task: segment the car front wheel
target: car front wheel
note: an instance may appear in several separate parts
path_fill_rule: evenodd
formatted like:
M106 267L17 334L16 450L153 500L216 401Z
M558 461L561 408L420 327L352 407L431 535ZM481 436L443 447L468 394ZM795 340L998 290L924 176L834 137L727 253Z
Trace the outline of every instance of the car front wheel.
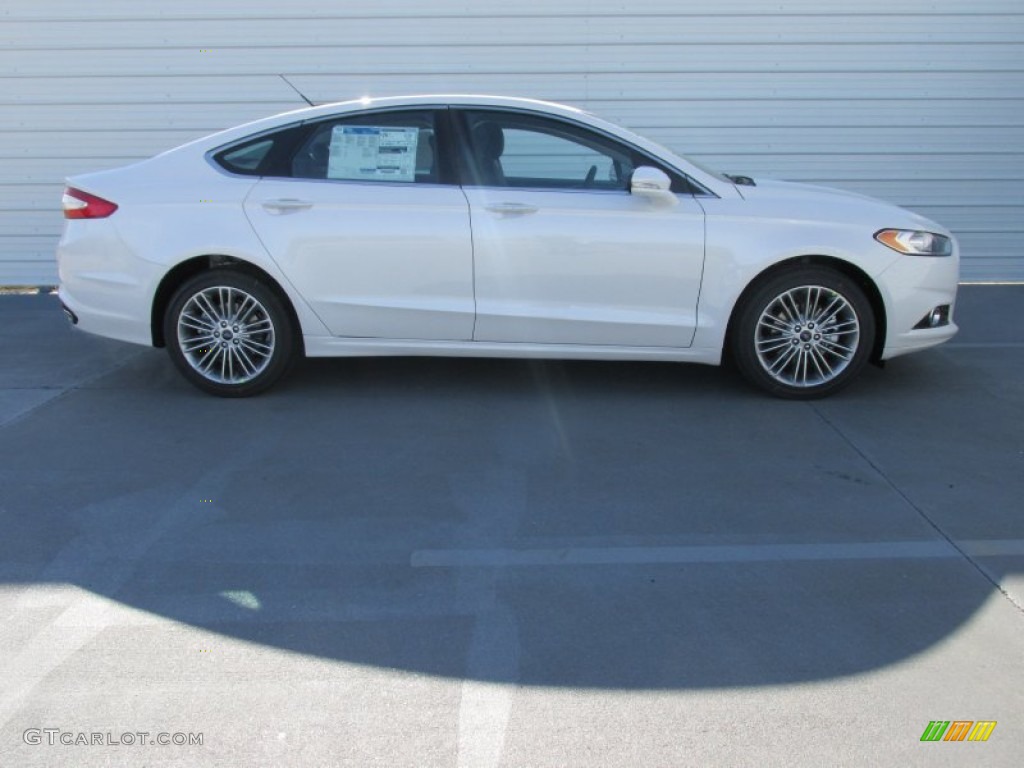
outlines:
M734 359L741 373L752 383L776 396L793 399L810 399L829 395L846 385L858 374L868 360L874 342L875 322L871 306L862 289L847 276L826 267L803 267L783 272L767 280L750 294L740 308L731 339Z
M177 367L190 382L206 392L223 397L242 397L256 394L268 388L287 372L295 356L294 330L288 314L276 294L255 278L242 272L228 269L215 269L196 276L181 286L170 303L165 319L164 333L170 355Z

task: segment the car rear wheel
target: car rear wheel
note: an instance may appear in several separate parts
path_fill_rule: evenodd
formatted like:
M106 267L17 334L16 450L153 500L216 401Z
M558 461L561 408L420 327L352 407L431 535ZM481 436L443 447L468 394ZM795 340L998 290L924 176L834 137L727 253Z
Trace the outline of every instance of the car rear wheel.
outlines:
M181 286L170 303L165 319L164 331L170 356L185 378L203 391L223 397L244 397L264 391L288 371L295 357L295 332L288 313L275 293L253 276L230 269L215 269L194 277Z
M860 371L868 360L874 342L875 322L871 306L862 289L847 276L826 267L803 267L786 271L768 279L751 293L740 308L731 341L734 359L740 371L750 382L776 396L793 399L809 399L827 396L847 385Z

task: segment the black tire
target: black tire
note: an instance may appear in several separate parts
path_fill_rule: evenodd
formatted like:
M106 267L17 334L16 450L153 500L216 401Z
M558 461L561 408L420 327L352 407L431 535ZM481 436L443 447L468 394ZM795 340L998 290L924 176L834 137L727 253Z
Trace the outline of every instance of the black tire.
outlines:
M187 380L204 392L223 397L247 397L266 390L288 372L296 356L296 330L289 314L275 292L250 274L227 268L217 268L197 275L183 284L172 298L164 318L164 336L171 359Z
M754 385L775 396L790 399L814 399L833 394L854 379L868 361L874 343L876 323L871 305L861 288L847 276L828 267L809 266L794 268L769 277L751 291L737 308L731 336L732 357L743 376Z

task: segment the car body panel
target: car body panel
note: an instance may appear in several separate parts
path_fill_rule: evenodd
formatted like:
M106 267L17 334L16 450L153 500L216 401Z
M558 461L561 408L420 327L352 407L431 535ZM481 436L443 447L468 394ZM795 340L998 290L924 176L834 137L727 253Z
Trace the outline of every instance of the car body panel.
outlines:
M923 346L931 346L950 338L959 329L953 324L925 332L911 330L927 310L942 303L954 304L959 268L959 254L954 237L943 227L913 212L858 194L816 186L757 179L755 187L743 187L744 199L699 198L707 216L707 255L701 292L700 321L693 345L721 347L733 309L745 289L763 273L781 263L820 256L854 267L872 280L883 300L887 318L884 350L890 350L895 343L909 344L918 338ZM927 230L949 236L954 242L954 255L947 257L904 256L875 241L872 234L885 227ZM891 286L882 276L897 265L904 265L891 275L921 275L938 269L942 289L928 297L938 299L910 321L895 312L894 301L907 301L906 292L913 293L913 277L907 287Z
M704 255L704 213L691 196L681 194L678 206L664 207L627 193L471 187L465 189L472 213L477 309L475 341L565 344L686 347L692 342Z
M269 274L285 292L296 313L304 335L328 335L327 329L269 255L243 212L242 203L258 179L220 174L203 161L201 153L187 163L172 152L130 166L68 178L68 185L119 203L117 214L106 219L67 221L57 249L60 299L79 316L79 328L133 343L154 344L150 311L160 283L172 268L193 258L215 256L234 258L252 265ZM101 268L111 285L134 286L130 289L99 289L89 267L90 262Z
M526 359L599 360L641 360L671 362L689 362L718 365L722 358L722 349L655 346L651 347L601 344L596 345L553 343L544 344L516 342L448 341L373 339L360 339L318 336L314 338L306 337L306 356L311 357L349 357L430 356Z
M296 179L262 179L252 188L245 205L247 216L272 257L334 336L381 338L471 340L474 323L473 255L468 203L458 186L369 182L365 183ZM309 207L282 211L269 206L282 199L308 201Z

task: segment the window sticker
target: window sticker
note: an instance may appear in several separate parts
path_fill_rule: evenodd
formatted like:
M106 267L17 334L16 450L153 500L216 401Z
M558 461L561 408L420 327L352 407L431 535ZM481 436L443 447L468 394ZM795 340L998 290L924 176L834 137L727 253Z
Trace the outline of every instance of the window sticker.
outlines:
M337 125L333 127L329 153L328 178L334 179L414 182L415 172L419 129L414 127L386 127Z

